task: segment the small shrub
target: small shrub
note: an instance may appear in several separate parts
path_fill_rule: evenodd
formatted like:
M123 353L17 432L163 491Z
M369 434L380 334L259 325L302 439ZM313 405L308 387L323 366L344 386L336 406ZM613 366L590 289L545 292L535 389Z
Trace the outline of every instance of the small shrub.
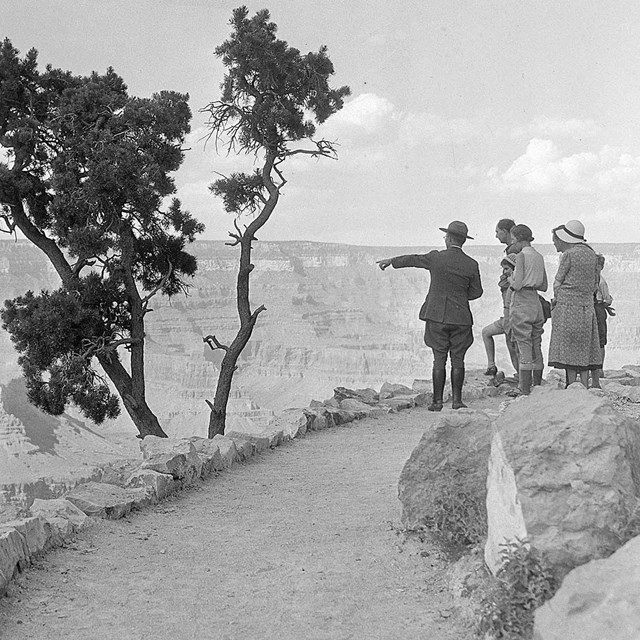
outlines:
M482 542L487 534L485 501L473 493L466 478L460 471L455 470L448 473L446 477L439 481L436 495L432 499L432 514L425 522L425 526L446 542L459 547L468 547Z
M478 637L500 640L529 640L532 636L535 610L553 596L559 586L559 582L551 569L544 564L537 551L529 546L525 540L517 540L501 545L502 567L481 603L480 619L477 628Z

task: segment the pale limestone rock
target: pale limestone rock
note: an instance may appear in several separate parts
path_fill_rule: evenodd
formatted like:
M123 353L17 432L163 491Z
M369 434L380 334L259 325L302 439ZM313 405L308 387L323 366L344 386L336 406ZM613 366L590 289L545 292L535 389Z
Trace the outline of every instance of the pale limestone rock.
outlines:
M230 468L237 459L237 452L235 444L233 440L222 435L218 434L212 440L219 448L224 468Z
M640 387L626 384L622 384L618 381L611 381L605 378L601 383L604 390L609 394L626 399L634 403L640 403ZM631 381L636 379L630 378Z
M59 546L67 538L77 532L87 527L91 521L88 516L71 502L63 498L56 499L35 499L30 508L30 513L34 516L39 516L45 521L48 540L47 544L50 546Z
M258 448L256 444L250 440L245 438L245 434L237 434L230 431L226 436L234 441L236 447L237 457L239 461L244 461L258 453ZM261 450L268 448L268 441L262 445Z
M124 488L138 488L151 490L152 496L152 501L155 502L163 500L168 496L174 493L179 486L179 482L174 479L171 475L155 471L151 469L140 469L130 475L125 483Z
M118 519L128 514L134 507L141 508L152 502L152 494L148 488L134 488L126 489L113 485L94 482L90 482L78 486L64 497L71 502L87 515L100 518Z
M190 440L203 464L202 471L202 477L205 477L213 472L224 469L224 465L218 445L213 439L204 438L193 436Z
M432 381L429 379L414 379L412 386L412 391L415 393L430 393L432 390Z
M13 577L15 573L27 563L28 551L26 544L23 537L16 529L12 528L3 531L0 529L0 595L4 595L7 586Z
M564 579L559 591L535 612L534 640L638 640L640 636L640 536L628 542L608 558L589 562L572 570Z
M490 449L491 425L489 417L483 412L467 410L441 414L433 428L426 431L404 467L399 480L399 498L402 504L402 522L409 529L418 528L430 520L434 512L434 498L450 490L452 481L469 495L475 497L481 505L485 503L487 464Z
M565 390L537 387L530 396L509 405L495 423L487 486L488 537L485 549L485 561L494 574L500 567L500 545L517 537L526 538L554 566L564 571L602 555L607 548L615 548L617 530L621 527L640 490L638 474L640 467L640 429L637 424L615 410L606 398L588 391L578 383Z
M182 480L185 485L190 485L201 476L202 468L202 461L197 454L194 446L189 440L161 438L154 436L147 436L140 442L140 446L144 460L140 468L151 469L163 473L171 474L176 480Z
M330 405L328 405L327 410L335 426L342 425L349 423L356 419L356 414L353 412Z
M305 434L310 428L310 424L315 418L314 414L302 409L291 408L283 411L272 419L267 426L267 429L281 429L286 437L292 439Z
M312 402L311 406L302 410L309 420L308 425L308 430L315 431L335 426L336 424L331 410L323 404L315 404Z
M379 398L381 401L390 398L398 396L406 395L410 395L414 393L414 390L410 388L405 385L386 382L382 385L379 394Z
M375 414L378 408L354 398L346 398L340 401L340 408L351 413L355 414L357 419L363 418Z
M102 468L100 482L117 485L121 487L125 487L130 476L140 469L141 463L139 460L125 459L121 459L111 462Z
M7 522L0 525L0 531L12 528L17 530L23 538L28 552L28 558L32 559L41 555L47 547L48 537L44 519L38 516L33 516L26 518Z
M410 395L398 396L388 398L383 401L383 405L388 406L392 412L395 412L407 409L412 408L416 405L416 401L414 395Z
M363 389L358 389L354 390L343 387L336 387L334 390L334 399L339 402L345 399L350 398L358 400L367 404L376 404L379 399L378 393L373 389L369 388Z
M284 432L280 429L273 429L269 428L258 432L249 433L245 432L238 432L232 431L226 432L224 436L236 441L236 450L238 447L238 441L247 441L253 444L255 448L255 453L260 453L269 448L274 448L280 445L284 440Z

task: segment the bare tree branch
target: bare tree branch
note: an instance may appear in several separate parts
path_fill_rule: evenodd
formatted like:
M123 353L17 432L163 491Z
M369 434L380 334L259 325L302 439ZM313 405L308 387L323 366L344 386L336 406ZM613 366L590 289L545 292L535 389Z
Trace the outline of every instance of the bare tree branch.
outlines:
M203 342L209 345L212 350L220 349L228 352L230 347L219 342L215 336L216 335L207 335L206 337L203 337Z

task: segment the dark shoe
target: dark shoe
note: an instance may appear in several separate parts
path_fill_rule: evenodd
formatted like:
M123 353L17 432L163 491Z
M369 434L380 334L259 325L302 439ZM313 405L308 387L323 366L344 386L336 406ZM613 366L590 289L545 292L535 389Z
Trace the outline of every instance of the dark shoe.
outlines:
M498 372L497 366L493 365L488 367L484 373L484 375L489 376L496 376Z
M452 367L451 372L452 400L452 408L455 409L466 408L466 405L462 401L462 388L464 383L465 369L460 367L456 369Z
M441 402L439 403L433 402L427 406L428 411L438 412L442 410L443 408L443 403Z

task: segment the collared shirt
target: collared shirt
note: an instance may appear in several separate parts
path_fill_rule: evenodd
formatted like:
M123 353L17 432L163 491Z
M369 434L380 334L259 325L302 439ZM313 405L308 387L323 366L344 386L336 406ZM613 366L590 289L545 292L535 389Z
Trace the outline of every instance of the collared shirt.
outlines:
M516 291L523 289L534 289L540 291L546 291L548 287L548 283L543 256L532 247L526 245L517 256L511 287Z

